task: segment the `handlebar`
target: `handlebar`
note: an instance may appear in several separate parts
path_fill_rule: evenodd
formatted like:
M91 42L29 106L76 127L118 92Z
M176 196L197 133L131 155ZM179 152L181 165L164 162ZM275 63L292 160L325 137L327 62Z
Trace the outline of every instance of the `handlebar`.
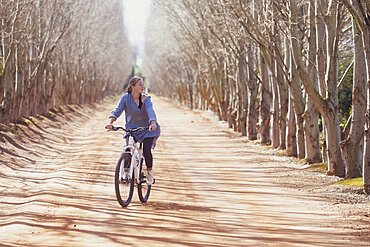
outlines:
M120 126L114 127L116 126L112 126L112 130L110 131L115 131L122 130L126 132L128 132L135 133L133 132L148 130L149 128L149 126L143 127L139 127L132 129L126 129Z

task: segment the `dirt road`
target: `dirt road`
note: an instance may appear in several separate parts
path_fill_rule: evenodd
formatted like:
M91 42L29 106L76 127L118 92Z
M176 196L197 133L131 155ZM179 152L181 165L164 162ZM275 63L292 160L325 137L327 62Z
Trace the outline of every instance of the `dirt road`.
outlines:
M128 208L121 208L115 200L113 180L115 164L119 157L122 141L120 133L108 133L103 130L106 118L118 99L110 99L96 108L83 107L75 108L76 113L64 116L56 112L43 122L34 122L31 126L18 129L16 133L24 135L22 139L15 139L15 134L6 134L7 143L1 145L0 190L0 246L7 246L370 246L369 238L363 237L364 226L358 223L355 218L343 220L343 216L349 213L337 209L335 205L323 196L292 188L283 187L274 182L276 174L286 168L286 163L294 166L288 158L272 156L270 151L263 149L232 132L222 124L211 120L201 114L182 109L158 98L154 98L154 104L162 129L162 134L154 151L156 183L147 204L140 203L135 192L133 201ZM54 119L65 122L50 121Z

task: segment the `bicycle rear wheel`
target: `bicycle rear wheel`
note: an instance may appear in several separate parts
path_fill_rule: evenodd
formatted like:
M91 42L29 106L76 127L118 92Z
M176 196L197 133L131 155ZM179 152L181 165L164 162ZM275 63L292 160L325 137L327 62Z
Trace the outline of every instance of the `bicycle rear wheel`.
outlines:
M139 181L140 181L137 187L138 189L138 194L139 198L142 203L146 203L148 201L150 194L151 189L151 185L148 185L146 182L146 175L143 170L143 159L142 162L140 170Z
M128 176L128 178L124 178L123 175L124 167L129 169L131 162L131 154L127 153L124 153L120 158L117 164L115 171L115 191L117 200L119 204L123 207L127 207L131 201L133 196L134 188L134 172L131 176L133 177Z

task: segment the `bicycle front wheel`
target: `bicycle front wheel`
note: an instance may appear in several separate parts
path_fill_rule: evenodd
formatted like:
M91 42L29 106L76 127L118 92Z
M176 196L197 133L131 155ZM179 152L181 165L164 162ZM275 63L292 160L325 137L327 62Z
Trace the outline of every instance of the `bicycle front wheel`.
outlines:
M129 168L131 163L131 154L127 153L124 153L120 158L117 164L115 171L115 191L117 200L119 204L123 207L127 207L131 201L133 196L134 188L134 173L132 174L124 174L124 168Z
M140 200L142 203L146 203L148 201L151 189L151 185L148 185L146 181L146 175L143 170L143 161L140 168L139 183L137 189L138 187L138 196Z

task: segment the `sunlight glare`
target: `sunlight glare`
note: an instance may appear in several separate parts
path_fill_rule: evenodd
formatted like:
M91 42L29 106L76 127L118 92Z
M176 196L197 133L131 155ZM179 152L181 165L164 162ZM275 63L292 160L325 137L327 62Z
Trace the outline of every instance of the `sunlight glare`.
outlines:
M129 40L133 46L137 54L136 55L138 64L141 60L141 55L143 51L145 39L145 32L147 20L150 10L150 6L151 0L123 0L124 12L124 20Z

